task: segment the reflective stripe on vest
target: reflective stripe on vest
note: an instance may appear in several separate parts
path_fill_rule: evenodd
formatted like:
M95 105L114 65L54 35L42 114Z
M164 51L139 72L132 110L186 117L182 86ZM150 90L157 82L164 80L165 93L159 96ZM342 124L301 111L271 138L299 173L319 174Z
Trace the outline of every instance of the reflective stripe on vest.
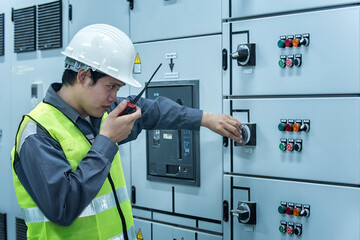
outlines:
M79 218L85 217L92 216L112 208L116 207L116 203L112 192L107 194L106 194L96 198L90 203L78 217ZM49 221L42 212L39 208L35 207L36 208L23 208L22 210L25 222L30 223L47 222ZM116 190L116 193L120 203L128 200L128 196L126 186L124 186Z

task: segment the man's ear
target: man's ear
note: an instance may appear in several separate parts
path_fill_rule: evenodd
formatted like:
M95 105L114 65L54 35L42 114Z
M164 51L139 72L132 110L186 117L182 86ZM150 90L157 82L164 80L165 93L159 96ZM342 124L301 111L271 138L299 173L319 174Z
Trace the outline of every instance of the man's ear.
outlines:
M86 83L86 79L89 75L90 77L90 71L91 70L85 71L82 69L80 69L77 74L76 81L76 82L81 84L82 85Z

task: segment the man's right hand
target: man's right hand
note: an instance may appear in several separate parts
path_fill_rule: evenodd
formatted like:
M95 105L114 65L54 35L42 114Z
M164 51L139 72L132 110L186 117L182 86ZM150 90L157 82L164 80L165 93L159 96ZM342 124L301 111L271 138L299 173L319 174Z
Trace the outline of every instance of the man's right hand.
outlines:
M100 134L101 134L109 138L116 143L121 141L127 138L131 132L133 125L136 120L137 119L141 117L141 110L140 108L136 106L136 110L134 113L120 116L118 117L119 113L123 111L123 110L126 106L126 100L124 100L111 112L110 112L108 116L103 122L100 129Z

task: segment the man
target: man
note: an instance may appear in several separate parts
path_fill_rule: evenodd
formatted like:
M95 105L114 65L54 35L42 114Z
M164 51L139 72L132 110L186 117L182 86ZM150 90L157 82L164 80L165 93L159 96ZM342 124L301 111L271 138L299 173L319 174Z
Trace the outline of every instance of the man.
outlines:
M102 24L95 24L84 28L77 33L63 53L66 57L62 84L56 82L50 86L43 101L27 115L24 116L17 133L15 146L12 153L14 183L18 201L23 212L25 221L28 227L27 239L136 239L130 201L126 189L117 143L121 144L135 139L142 129L183 129L197 130L201 125L241 143L241 123L229 115L206 113L200 110L183 107L164 97L159 97L155 100L140 99L133 114L119 116L127 101L116 97L118 89L126 84L137 87L142 86L131 76L135 54L134 46L126 34L114 27Z

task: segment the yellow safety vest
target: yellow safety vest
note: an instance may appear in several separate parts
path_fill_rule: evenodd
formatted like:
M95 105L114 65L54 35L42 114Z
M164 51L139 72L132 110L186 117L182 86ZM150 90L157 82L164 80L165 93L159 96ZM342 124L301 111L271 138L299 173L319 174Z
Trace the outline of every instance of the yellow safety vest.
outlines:
M15 159L22 161L21 156L18 155L19 151L14 147L11 154L12 157L13 175L14 184L18 202L22 210L26 224L28 228L27 235L28 239L49 239L53 240L58 239L74 240L83 239L102 239L123 240L124 238L120 214L117 207L113 189L115 191L120 207L125 219L127 229L127 233L129 240L136 239L135 231L130 200L128 197L125 180L121 164L119 152L115 155L110 171L113 187L108 178L105 181L97 195L74 222L69 226L61 226L52 222L47 219L20 182L14 168L14 163ZM56 108L48 104L42 102L28 114L24 116L17 133L16 138L16 146L18 149L20 142L24 140L21 137L28 124L37 124L48 132L50 136L60 144L65 155L71 166L74 172L78 165L90 149L91 145L87 139L71 120ZM103 120L107 117L107 113L104 113Z

